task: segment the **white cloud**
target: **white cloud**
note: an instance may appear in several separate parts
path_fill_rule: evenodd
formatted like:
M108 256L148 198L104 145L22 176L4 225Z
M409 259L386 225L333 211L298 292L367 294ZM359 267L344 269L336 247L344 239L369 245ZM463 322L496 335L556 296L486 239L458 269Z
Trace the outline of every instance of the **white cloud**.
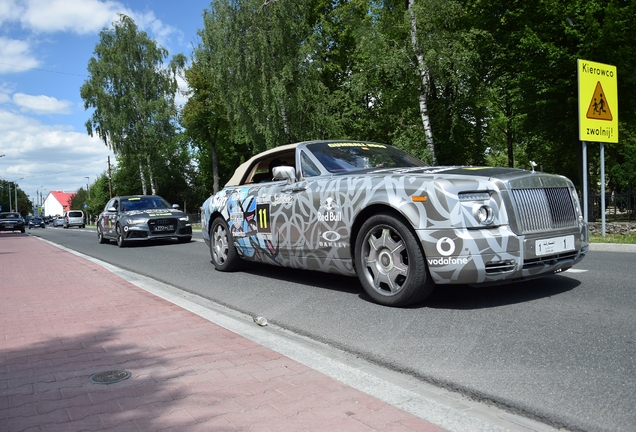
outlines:
M43 95L35 96L29 95L22 93L16 93L13 97L13 101L23 112L30 111L39 114L67 114L71 113L72 102L67 100L59 100L53 97Z
M36 189L45 190L59 190L74 191L86 184L85 176L89 176L92 182L107 169L107 160L110 155L112 164L115 159L113 154L98 138L74 131L72 127L64 125L44 125L35 119L7 111L0 110L0 148L5 155L0 166L0 177L10 181L21 179L18 186L29 194L34 193Z
M155 17L154 13L151 11L144 13L132 13L130 16L140 28L145 29L157 43L159 45L165 48L168 44L171 35L176 34L182 36L181 32L173 27L165 25Z
M37 32L51 33L56 32L70 32L80 34L93 34L98 32L104 27L109 26L112 21L116 20L118 12L130 14L129 10L119 3L111 1L85 0L23 0L24 13L20 17L22 26Z
M25 70L25 68L33 68L39 66L39 62L35 58L30 51L30 46L28 42L20 40L6 38L0 36L0 73L15 72L21 72Z
M144 29L154 37L163 47L172 34L180 34L180 31L171 26L167 26L157 19L152 11L146 12L135 12L117 1L81 0L9 0L8 6L0 5L0 23L19 21L23 28L39 33L71 32L81 35L90 34L95 34L119 19L118 12L130 16L140 28Z
M0 3L0 24L17 20L23 12L24 6L20 4L18 0L2 0Z

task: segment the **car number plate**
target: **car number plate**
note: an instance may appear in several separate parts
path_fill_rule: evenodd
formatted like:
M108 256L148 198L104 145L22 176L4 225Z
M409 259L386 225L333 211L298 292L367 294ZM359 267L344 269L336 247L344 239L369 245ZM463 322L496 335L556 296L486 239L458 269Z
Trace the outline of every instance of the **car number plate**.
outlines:
M170 231L174 230L174 226L172 225L158 225L154 227L154 231Z
M574 236L572 234L568 236L557 237L546 239L536 240L535 245L535 251L537 256L540 256L559 253L574 250L575 248Z

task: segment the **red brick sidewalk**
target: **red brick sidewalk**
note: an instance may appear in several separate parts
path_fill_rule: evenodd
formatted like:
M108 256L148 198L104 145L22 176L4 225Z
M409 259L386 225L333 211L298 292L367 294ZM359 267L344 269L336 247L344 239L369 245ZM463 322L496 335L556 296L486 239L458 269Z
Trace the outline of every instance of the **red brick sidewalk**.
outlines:
M181 431L224 431L247 430L270 431L442 431L438 427L354 389L144 291L95 264L27 235L3 233L0 237L0 312L3 337L0 343L0 431ZM124 369L132 374L129 379L111 384L94 384L88 378L95 373Z

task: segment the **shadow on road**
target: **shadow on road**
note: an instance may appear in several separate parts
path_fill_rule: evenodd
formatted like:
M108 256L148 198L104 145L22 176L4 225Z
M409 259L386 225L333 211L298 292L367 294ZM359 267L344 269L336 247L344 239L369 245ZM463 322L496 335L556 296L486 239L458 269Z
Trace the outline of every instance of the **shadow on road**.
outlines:
M452 309L463 310L489 308L526 302L543 298L559 295L574 289L580 285L580 281L568 277L564 275L553 275L528 281L512 283L504 285L483 287L476 287L465 285L454 285L438 286L433 293L421 307L426 307L438 309Z

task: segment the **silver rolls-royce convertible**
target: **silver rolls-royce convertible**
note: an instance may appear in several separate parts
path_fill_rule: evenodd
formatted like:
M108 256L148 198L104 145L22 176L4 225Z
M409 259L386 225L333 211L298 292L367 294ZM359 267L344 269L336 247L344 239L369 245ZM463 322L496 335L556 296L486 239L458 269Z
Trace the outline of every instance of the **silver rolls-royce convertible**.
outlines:
M571 181L563 176L510 168L463 166L429 166L406 152L387 144L353 141L313 141L281 146L255 156L240 166L223 189L204 202L201 215L203 238L210 248L212 262L218 271L234 271L245 261L254 261L286 267L357 276L367 294L378 304L401 306L422 302L438 284L499 284L552 274L570 268L586 255L588 248L588 232L576 191Z

